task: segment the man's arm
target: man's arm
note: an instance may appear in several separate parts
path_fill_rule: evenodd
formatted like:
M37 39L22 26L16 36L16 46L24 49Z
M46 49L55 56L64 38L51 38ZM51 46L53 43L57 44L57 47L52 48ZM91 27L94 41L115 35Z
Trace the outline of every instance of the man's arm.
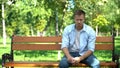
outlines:
M93 53L95 49L95 45L96 35L94 30L92 29L90 29L88 41L87 40L88 46L87 44L88 51L81 56L80 57L81 60L83 60L92 54L93 54Z
M83 60L89 56L93 53L91 50L88 50L85 54L79 57L82 61Z
M65 55L70 63L74 63L75 62L73 58L70 54L68 50L69 49L65 47L62 49Z
M89 56L93 53L91 50L88 50L85 54L79 57L75 57L74 59L75 61L73 62L78 63L83 60Z
M93 32L90 32L90 35L88 41L88 47L87 45L88 51L85 52L82 56L78 57L75 58L75 59L77 63L83 60L88 57L92 54L93 54L95 47L95 42L96 38L95 31L94 30L90 30Z

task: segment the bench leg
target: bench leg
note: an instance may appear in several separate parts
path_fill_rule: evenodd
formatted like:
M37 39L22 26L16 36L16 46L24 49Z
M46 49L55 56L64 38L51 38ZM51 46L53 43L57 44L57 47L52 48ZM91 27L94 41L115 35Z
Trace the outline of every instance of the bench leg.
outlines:
M112 68L119 68L117 66L113 66Z

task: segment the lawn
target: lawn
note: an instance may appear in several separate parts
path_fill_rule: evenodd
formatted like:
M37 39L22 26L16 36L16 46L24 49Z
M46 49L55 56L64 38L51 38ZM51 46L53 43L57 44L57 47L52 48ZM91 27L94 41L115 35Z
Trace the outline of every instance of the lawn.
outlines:
M26 60L31 61L41 61L42 60L43 61L47 59L48 60L56 61L58 58L57 53L58 55L57 51L51 51L53 52L49 51L15 51L15 56L14 54L15 60L21 60L22 61ZM95 54L100 61L110 61L111 59L111 51L95 51ZM2 41L0 38L0 66L2 61L1 58L2 54L6 53L10 53L10 39L7 39L7 43L6 47L3 46L1 41ZM120 40L116 40L115 43L115 53L120 55Z

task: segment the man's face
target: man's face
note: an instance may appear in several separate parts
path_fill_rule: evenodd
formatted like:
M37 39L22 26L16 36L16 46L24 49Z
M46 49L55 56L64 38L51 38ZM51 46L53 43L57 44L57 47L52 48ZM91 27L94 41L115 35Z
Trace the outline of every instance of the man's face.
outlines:
M76 26L77 29L81 29L83 27L84 19L85 21L85 17L82 13L82 15L76 15L75 14L74 19Z

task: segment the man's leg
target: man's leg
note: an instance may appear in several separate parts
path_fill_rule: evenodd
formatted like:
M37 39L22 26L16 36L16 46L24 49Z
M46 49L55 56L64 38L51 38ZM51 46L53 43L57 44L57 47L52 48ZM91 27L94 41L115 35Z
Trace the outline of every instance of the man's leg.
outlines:
M72 64L70 63L69 63L65 55L60 62L59 67L62 68L70 68L68 67ZM70 55L74 57L78 57L79 56L79 52L70 52Z
M60 62L59 67L60 68L69 68L69 64L66 57L64 56Z
M82 61L82 62L87 64L93 68L100 68L100 63L98 59L93 55L90 55L89 57Z

